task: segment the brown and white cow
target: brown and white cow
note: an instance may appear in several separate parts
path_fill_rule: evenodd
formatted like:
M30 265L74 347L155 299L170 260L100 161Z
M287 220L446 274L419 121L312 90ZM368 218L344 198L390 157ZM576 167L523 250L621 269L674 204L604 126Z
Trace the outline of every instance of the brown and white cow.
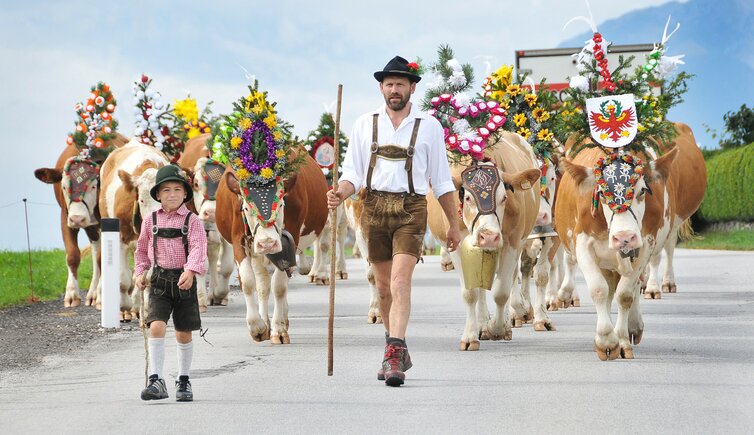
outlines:
M344 205L349 224L354 230L355 241L354 248L358 247L359 251L365 254L363 257L366 262L366 275L370 290L370 299L368 315L368 323L383 323L380 311L379 296L373 270L370 263L367 260L367 244L364 232L360 224L364 201L366 197L366 190L362 189L359 193L350 198L347 198Z
M670 232L666 242L663 246L666 256L665 268L661 288L658 284L659 278L659 266L661 258L661 249L650 260L648 280L644 294L644 299L660 299L661 292L676 292L676 285L673 267L673 257L678 237L679 228L699 207L706 191L706 167L703 155L697 145L692 131L686 124L674 123L678 134L673 144L669 144L668 148L675 146L678 150L678 154L672 165L671 175L668 181L668 193L674 197L670 199L675 205L671 222Z
M112 152L105 161L100 172L102 194L100 195L99 206L103 218L118 218L120 222L120 247L121 273L120 282L121 304L121 320L130 321L133 313L137 313L141 302L141 292L135 292L133 301L129 296L133 288L134 281L128 257L133 255L140 230L142 220L161 205L151 197L149 191L155 184L156 173L159 168L170 163L168 158L154 147L143 144L133 138L128 144ZM97 289L96 303L99 309L101 297L101 284Z
M279 253L283 245L281 233L284 227L292 236L295 247L302 249L306 247L301 241L311 233L315 238L320 235L327 219L326 193L328 188L325 178L317 163L307 153L304 162L296 173L284 181L285 191L284 204L272 226L257 225L261 222L241 192L241 185L229 166L220 183L217 194L216 224L221 235L232 244L234 256L246 302L246 320L251 338L258 342L269 339L275 344L289 344L287 291L289 275L276 267L271 279L267 269L268 259L265 255ZM268 314L268 303L271 287L274 294L274 311L271 323ZM292 152L301 153L307 152L301 148Z
M314 241L312 247L314 254L310 271L308 273L309 281L319 285L328 285L330 270L328 266L328 262L330 258L331 240L332 235L330 219L330 215L328 212L328 219L322 233ZM345 254L345 241L347 230L349 225L344 206L339 206L336 210L336 259L335 276L343 280L348 279L348 274L346 269Z
M224 166L213 160L209 159L209 151L206 144L211 134L202 134L187 141L183 152L177 164L192 175L193 203L195 211L203 223L207 237L207 245L208 271L210 279L208 292L204 277L197 280L197 290L199 297L200 311L205 312L207 305L227 305L228 301L229 285L230 276L234 269L232 247L228 242L221 237L216 225L215 217L216 213L216 193L221 179L225 170Z
M64 300L64 307L75 307L80 305L78 273L81 257L78 241L78 232L82 228L86 233L91 245L92 258L96 259L100 242L100 214L98 203L100 190L99 181L99 168L85 162L75 161L80 151L74 146L67 146L60 155L54 168L39 168L34 171L36 178L43 182L53 185L55 197L60 207L60 221L68 271ZM100 277L100 268L97 261L93 260L93 273L85 305L91 305L94 300L96 288ZM129 141L126 137L116 133L115 137L105 142L106 147L112 146L120 147ZM95 163L100 166L101 161Z
M512 338L511 322L509 316L511 290L518 271L518 262L526 240L534 225L537 213L537 193L531 187L535 185L540 175L535 158L528 143L516 133L504 132L495 147L484 152L490 161L487 165L494 165L501 181L494 192L494 213L481 215L475 198L466 188L462 205L462 237L470 237L473 245L486 250L498 250L494 282L492 284L492 295L496 306L494 315L490 318L486 302L486 291L479 288L465 288L459 251L451 253L455 268L459 273L464 301L466 305L466 322L460 343L460 350L478 350L480 333L485 338L495 340ZM432 233L445 243L448 223L437 200L428 195L428 222ZM464 167L453 165L451 170L456 186L462 187L460 177Z
M572 160L563 159L564 176L559 186L555 215L556 230L567 251L575 255L597 311L595 350L601 360L614 359L620 355L626 358L633 358L632 344L640 343L644 327L639 306L640 277L651 257L664 245L671 228L671 221L676 207L674 185L666 182L672 174L673 162L679 151L675 148L650 163L644 163L643 170L634 185L635 197L625 212L615 212L605 203L604 195L595 195L596 184L593 168L600 157L605 156L605 152L598 148L584 149ZM610 310L614 296L618 303L618 316L614 326L611 318ZM593 199L598 200L593 208Z

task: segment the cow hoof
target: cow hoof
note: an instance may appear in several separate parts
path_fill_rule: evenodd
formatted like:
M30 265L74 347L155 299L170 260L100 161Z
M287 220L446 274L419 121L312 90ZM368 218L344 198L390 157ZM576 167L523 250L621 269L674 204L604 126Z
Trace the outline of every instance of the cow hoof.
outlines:
M556 330L555 326L553 325L551 321L539 321L534 323L534 330L537 331L552 331Z
M451 263L441 263L441 267L442 271L450 271L454 270L454 265Z
M101 311L101 305L100 303L96 303L95 305L95 309L98 311Z
M281 332L281 333L274 335L270 338L272 344L290 344L290 340L289 336L287 332Z
M657 299L657 300L661 299L661 297L662 293L656 290L652 291L645 291L644 295L644 299Z
M595 350L597 353L600 360L604 361L617 359L621 355L622 351L620 347L619 343L616 343L614 347L605 349L599 347L599 346L595 345Z
M665 293L675 293L677 292L677 288L676 284L670 283L666 283L662 285L662 292Z
M315 283L317 285L329 285L329 278L316 278Z
M576 298L571 301L571 305L574 307L580 307L580 299Z
M633 352L631 348L630 347L626 347L626 348L621 347L620 356L624 359L634 359Z
M308 278L310 283L314 283L316 279L316 277L311 275Z
M132 313L130 311L127 311L123 312L123 320L126 322L131 322L133 319Z
M632 345L638 345L641 341L643 335L643 331L640 331L636 332L630 332L629 334Z
M491 338L491 336L488 330L484 329L479 333L479 340L484 340L482 341L490 340Z
M512 339L512 330L508 330L504 332L503 336L503 340L506 341L511 341Z
M467 342L461 341L459 346L459 350L462 351L478 351L480 347L480 345L479 341L473 340L471 342Z
M81 302L81 299L77 298L73 298L70 303L70 307L76 307L80 306Z
M200 305L199 308L199 312L202 313L206 313L207 311L207 306L205 305Z
M550 302L552 303L547 303L547 305L546 307L548 311L550 311L554 312L559 310L558 305L560 303L556 302Z
M266 329L261 333L256 334L250 333L252 339L256 342L262 342L268 340L270 340L270 334L269 329Z
M71 302L67 299L65 300L64 301L64 308L70 308L71 306Z
M228 298L226 297L227 298L223 298L221 302L217 305L223 306L227 306L229 302Z
M85 302L85 306L91 306L93 303L93 301L89 299L88 298Z
M338 273L339 279L343 280L347 280L348 278L348 273L346 272L340 272Z
M512 327L515 328L521 328L524 322L523 322L522 318L517 317L513 319L512 323Z

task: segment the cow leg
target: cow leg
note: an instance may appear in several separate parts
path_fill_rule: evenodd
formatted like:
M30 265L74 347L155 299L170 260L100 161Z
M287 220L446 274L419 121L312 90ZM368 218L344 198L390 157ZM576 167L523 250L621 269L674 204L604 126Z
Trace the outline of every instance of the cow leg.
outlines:
M466 308L466 319L464 329L459 346L459 350L464 351L475 351L479 350L480 344L479 340L480 330L477 314L477 307L480 294L479 289L473 289L465 288L462 282L462 295Z
M347 231L348 228L344 210L342 211L343 205L338 208L339 212L337 240L336 275L343 280L348 280L348 275L346 267L345 254L345 246Z
M512 340L512 332L507 308L511 294L511 289L514 277L517 272L516 266L521 252L509 247L503 247L499 254L495 280L493 282L492 287L493 299L496 305L494 314L487 324L487 329L491 340L498 340L502 339L507 340Z
M658 284L659 268L662 254L662 250L657 250L651 258L649 264L649 274L647 280L646 287L644 291L644 299L661 299L661 291Z
M618 314L614 330L619 338L620 346L620 355L624 358L629 359L633 359L633 353L631 344L633 336L638 335L638 341L641 341L641 333L643 330L643 325L638 333L635 329L634 334L630 334L629 329L629 320L637 321L636 314L639 314L638 320L641 321L640 313L638 309L640 289L639 282L636 276L622 276L616 287L616 297L618 305ZM632 317L631 313L636 305L636 311ZM639 325L635 323L631 326L635 328Z
M319 263L315 260L312 269L310 272L310 277L313 276L313 282L317 285L329 285L329 275L328 262L330 249L336 249L330 246L330 236L331 232L327 230L327 237L324 237L325 233L324 231L318 238L319 244L319 249L314 249L315 253L315 257L318 253Z
M61 209L61 227L66 253L66 262L68 271L68 275L66 284L64 300L64 307L74 307L80 305L79 285L77 277L78 268L80 264L80 252L77 240L79 229L72 229L67 226L67 212Z
M253 340L259 342L269 339L269 331L267 323L260 317L256 288L255 274L250 261L249 257L244 257L242 261L237 264L239 272L239 276L243 293L246 303L246 320L250 335Z
M256 284L259 314L261 318L266 324L268 329L268 333L265 339L269 339L270 320L269 311L269 300L271 285L271 279L264 256L254 255L251 260Z
M563 308L566 308L573 304L573 306L580 306L578 296L574 289L574 277L576 265L578 264L576 255L569 253L565 253L565 260L563 264L564 268L564 274L562 283L558 291L558 300Z
M545 305L545 291L550 279L550 271L551 267L548 254L549 251L552 247L553 242L552 238L546 238L534 269L536 293L534 308L534 331L551 331L556 329L549 317Z
M515 281L511 293L510 301L512 325L515 328L521 327L525 323L529 323L533 317L529 291L530 281L534 266L538 257L542 251L542 243L539 239L527 241L521 256L520 265L520 286L516 286Z
M665 268L662 284L662 292L675 293L677 290L676 284L674 276L673 259L678 237L676 232L672 231L665 244L664 249L666 255Z
M377 324L382 324L383 321L380 310L380 302L379 293L376 284L374 273L371 264L367 263L367 279L369 284L371 295L368 316L368 323Z
M100 244L100 240L90 240L92 263L92 277L86 297L86 305L92 305L96 298L97 287L101 278L101 264L99 260Z
M450 271L454 269L454 263L445 245L443 244L440 251L441 261L441 269L444 271Z
M619 339L614 330L610 315L611 295L611 289L601 269L592 256L592 251L585 241L581 239L583 235L577 236L576 254L577 260L594 303L597 314L597 323L595 339L595 350L601 360L616 359L620 353L620 346Z
M219 263L212 267L216 267L218 272L216 285L211 288L212 296L210 300L211 304L224 306L228 306L228 295L230 290L229 285L230 277L234 269L233 252L232 246L221 237Z
M557 311L559 303L557 296L558 290L564 278L564 250L561 244L555 255L551 264L549 278L546 291L545 306L549 311Z
M287 273L276 268L272 277L272 290L274 294L274 308L271 326L271 334L270 338L272 344L290 344L290 339L288 333L289 320L288 315L287 291L289 280Z
M141 299L138 291L134 296L132 293L134 281L133 272L131 269L129 259L133 254L133 250L130 245L121 243L121 259L120 288L121 302L120 306L123 321L129 322L136 316L141 306Z

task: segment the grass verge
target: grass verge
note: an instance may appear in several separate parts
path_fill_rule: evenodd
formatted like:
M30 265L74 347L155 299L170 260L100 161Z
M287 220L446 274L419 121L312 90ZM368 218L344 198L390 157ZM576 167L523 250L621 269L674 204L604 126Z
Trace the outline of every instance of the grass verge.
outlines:
M754 250L754 230L732 230L730 231L711 231L698 234L694 239L683 243L679 243L679 248L698 249L727 250Z

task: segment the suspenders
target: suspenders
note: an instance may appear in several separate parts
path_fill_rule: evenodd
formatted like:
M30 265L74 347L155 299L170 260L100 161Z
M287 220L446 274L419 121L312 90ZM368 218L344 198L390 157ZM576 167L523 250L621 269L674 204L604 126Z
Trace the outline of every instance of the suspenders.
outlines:
M371 149L371 156L367 173L366 186L367 190L371 192L371 181L373 170L376 165L377 157L384 158L390 160L405 160L406 162L404 167L408 174L408 180L409 194L413 196L416 194L414 188L412 172L412 161L415 150L415 145L421 120L421 118L416 118L408 148L405 149L397 145L388 145L378 146L378 114L373 114L373 131Z
M152 215L152 220L153 224L152 228L153 240L153 254L154 262L153 267L160 267L157 263L157 241L158 237L167 238L173 238L182 237L183 244L186 260L188 260L188 240L187 236L189 231L189 221L192 214L191 212L187 213L183 226L180 228L159 228L157 224L157 212L155 211Z

